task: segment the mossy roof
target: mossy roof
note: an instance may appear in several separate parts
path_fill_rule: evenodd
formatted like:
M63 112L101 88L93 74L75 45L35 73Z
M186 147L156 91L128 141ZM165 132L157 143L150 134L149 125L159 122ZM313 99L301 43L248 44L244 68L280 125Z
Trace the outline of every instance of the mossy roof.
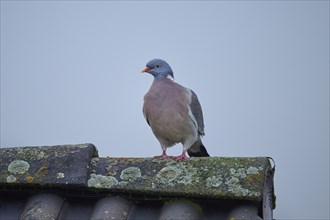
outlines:
M147 196L185 197L217 199L246 200L261 201L266 174L267 170L271 165L267 157L225 157L191 158L180 161L169 159L139 158L106 158L98 157L97 149L91 144L81 144L77 145L70 145L6 148L0 148L0 185L7 186L59 188L77 188L88 191L97 192L122 193L137 194Z

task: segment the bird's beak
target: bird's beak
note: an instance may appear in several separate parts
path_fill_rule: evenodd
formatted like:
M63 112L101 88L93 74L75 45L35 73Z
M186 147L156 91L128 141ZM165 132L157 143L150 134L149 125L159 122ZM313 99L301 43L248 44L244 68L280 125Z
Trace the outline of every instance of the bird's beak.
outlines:
M146 67L141 71L141 73L148 72L151 70L150 68Z

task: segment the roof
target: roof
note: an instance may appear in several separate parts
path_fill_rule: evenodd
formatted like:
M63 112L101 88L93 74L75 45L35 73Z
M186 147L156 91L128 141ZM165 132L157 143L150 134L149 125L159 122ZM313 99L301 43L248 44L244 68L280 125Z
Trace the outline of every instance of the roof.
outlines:
M181 219L194 219L245 218L272 218L272 211L275 207L275 197L273 187L274 168L268 157L232 157L190 158L186 160L178 161L170 159L138 158L105 158L99 157L95 146L91 144L5 148L0 148L0 219L18 218L29 219L70 219L74 218L85 219L175 219L181 217Z

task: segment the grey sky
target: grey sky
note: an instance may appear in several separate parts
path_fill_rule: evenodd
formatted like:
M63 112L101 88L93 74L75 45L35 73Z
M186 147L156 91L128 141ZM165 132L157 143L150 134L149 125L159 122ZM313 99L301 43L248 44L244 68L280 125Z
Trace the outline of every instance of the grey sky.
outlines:
M176 81L196 91L203 108L206 134L203 141L211 156L272 156L276 162L275 190L277 197L277 207L274 213L277 219L301 218L310 219L329 219L329 1L226 1L190 2L184 1L140 2L82 1L1 1L1 147L36 145L51 145L71 143L92 143L97 146L100 156L123 157L150 157L161 153L161 148L143 118L142 109L143 96L149 88L153 78L149 75L139 73L150 59L161 58L167 61L173 69ZM168 154L180 155L182 147L178 145L168 150Z

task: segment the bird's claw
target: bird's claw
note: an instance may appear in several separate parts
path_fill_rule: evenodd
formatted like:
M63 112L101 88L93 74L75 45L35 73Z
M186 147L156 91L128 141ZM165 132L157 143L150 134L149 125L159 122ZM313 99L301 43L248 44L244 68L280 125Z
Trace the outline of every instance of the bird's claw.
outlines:
M181 156L176 156L172 158L176 160L177 160L177 161L189 158L185 155L179 155Z
M174 159L178 161L181 160L189 158L186 156L186 149L181 155L177 156L168 156L164 150L162 154L158 156L154 156L154 158L159 159L167 158Z
M170 158L175 158L172 156L170 156L162 154L163 155L155 156L154 157L155 159L159 159Z
M183 153L181 155L173 157L173 158L178 161L181 160L189 158L186 156L186 151L183 151Z
M162 154L158 156L154 156L154 158L159 159L169 158L173 158L173 156L168 156L166 153L166 149L165 151L164 149Z

